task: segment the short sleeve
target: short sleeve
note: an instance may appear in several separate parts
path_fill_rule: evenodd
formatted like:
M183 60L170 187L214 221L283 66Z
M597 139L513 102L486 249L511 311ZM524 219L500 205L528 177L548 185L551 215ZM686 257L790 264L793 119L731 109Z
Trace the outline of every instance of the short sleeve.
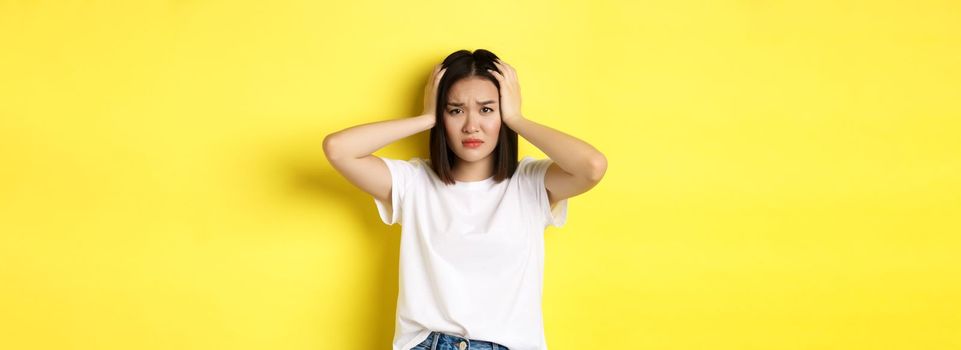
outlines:
M551 158L537 159L527 156L519 167L522 166L521 173L524 177L525 187L529 188L541 216L545 222L544 227L551 225L558 227L562 227L566 223L567 215L568 199L566 198L558 202L553 209L550 207L549 198L545 184L545 180L547 169L553 162Z
M407 161L376 156L384 161L388 168L391 176L391 204L385 203L374 196L374 201L381 219L385 224L390 225L397 223L402 224L402 212L410 184L414 183L413 180L417 173L418 165L416 157Z

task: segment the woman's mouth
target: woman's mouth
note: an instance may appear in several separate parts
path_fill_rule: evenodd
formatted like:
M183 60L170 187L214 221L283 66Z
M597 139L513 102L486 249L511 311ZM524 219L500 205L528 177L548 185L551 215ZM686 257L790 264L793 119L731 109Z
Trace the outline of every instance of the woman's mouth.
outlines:
M468 140L461 143L466 147L469 148L475 148L480 147L483 142L484 141L478 140Z

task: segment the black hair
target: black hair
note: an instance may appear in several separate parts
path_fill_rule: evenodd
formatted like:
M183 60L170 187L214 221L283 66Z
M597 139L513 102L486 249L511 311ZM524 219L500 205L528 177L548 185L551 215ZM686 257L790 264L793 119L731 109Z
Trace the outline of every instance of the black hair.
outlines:
M435 113L436 122L430 133L430 142L429 149L432 169L445 184L454 184L452 169L457 159L456 154L448 146L444 119L449 90L458 80L474 76L490 80L500 92L499 81L486 69L490 69L500 72L493 62L499 58L493 53L484 49L477 49L473 53L467 50L459 50L452 53L445 58L442 64L442 68L447 68L438 84ZM515 131L502 124L498 137L498 141L493 151L494 162L493 166L495 183L511 177L518 165L518 136Z

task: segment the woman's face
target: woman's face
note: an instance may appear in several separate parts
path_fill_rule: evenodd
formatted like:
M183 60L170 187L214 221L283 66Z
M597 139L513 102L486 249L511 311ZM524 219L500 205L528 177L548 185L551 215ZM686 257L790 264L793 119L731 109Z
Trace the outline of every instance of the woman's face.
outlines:
M459 158L467 162L473 162L484 159L491 155L497 145L501 124L501 116L499 106L499 93L496 86L489 80L476 76L471 76L459 80L452 85L448 92L446 105L444 109L444 120L448 145ZM483 141L478 144L464 143L471 138Z

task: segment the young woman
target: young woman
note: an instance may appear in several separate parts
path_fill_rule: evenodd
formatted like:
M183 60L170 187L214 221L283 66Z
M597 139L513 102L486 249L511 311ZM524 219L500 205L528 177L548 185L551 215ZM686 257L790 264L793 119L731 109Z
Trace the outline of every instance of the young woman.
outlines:
M400 271L393 350L422 349L487 349L546 350L541 307L544 250L543 232L549 224L561 228L567 219L567 199L593 188L602 178L607 168L605 156L592 146L576 138L525 118L521 113L520 90L515 70L485 49L456 51L435 67L425 88L424 112L416 117L358 125L330 134L324 140L323 147L330 164L350 182L372 196L384 224L401 223ZM430 159L393 160L371 154L394 141L430 129ZM549 159L517 158L518 134L543 151Z

